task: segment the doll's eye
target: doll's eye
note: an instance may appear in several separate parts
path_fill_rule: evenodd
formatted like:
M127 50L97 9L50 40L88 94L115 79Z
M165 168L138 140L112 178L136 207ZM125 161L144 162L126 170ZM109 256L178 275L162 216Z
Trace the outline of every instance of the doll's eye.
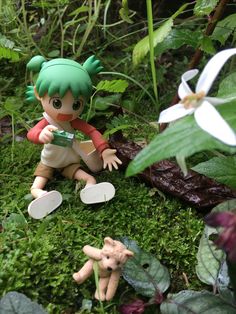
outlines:
M120 262L117 262L117 266L121 265L120 264Z
M62 103L60 99L53 99L53 103L52 101L53 105L53 107L56 109L60 109L62 107Z
M80 99L76 101L75 101L72 106L73 110L75 110L75 111L79 109L81 109L79 108L83 105L83 101L84 100Z
M111 257L107 256L105 257L108 259Z

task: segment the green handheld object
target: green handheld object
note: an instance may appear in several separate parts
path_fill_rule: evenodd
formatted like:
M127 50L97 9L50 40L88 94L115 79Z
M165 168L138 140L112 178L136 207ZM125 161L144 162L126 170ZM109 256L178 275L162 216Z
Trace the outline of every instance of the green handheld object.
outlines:
M72 145L75 135L71 133L65 131L59 130L57 130L52 132L54 136L54 138L51 143L52 144L64 147L72 147Z

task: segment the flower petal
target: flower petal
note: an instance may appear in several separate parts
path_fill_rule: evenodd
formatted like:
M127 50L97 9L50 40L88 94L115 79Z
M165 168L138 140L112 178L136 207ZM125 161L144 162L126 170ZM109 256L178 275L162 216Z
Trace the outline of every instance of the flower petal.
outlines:
M192 94L193 93L188 84L187 85L187 81L191 80L191 79L197 75L199 71L197 69L193 69L186 72L181 76L181 80L182 82L179 86L178 90L178 94L180 98L181 99L182 99L188 95Z
M193 108L187 109L184 108L183 104L177 104L161 112L159 118L158 123L166 123L174 121L185 116L190 114L194 112L194 110Z
M232 129L222 117L218 112L210 103L205 100L195 111L194 115L197 123L201 129L202 128L205 131L210 134L214 137L226 144L234 146L236 145L236 137L235 133Z
M228 59L235 54L236 54L236 48L231 48L233 49L227 49L220 52L213 56L206 65L199 78L197 84L196 89L196 93L203 91L207 94L211 87L216 77L223 66Z
M204 100L208 101L211 104L215 106L221 104L228 102L234 99L232 98L226 98L222 99L224 98L210 97L204 97Z

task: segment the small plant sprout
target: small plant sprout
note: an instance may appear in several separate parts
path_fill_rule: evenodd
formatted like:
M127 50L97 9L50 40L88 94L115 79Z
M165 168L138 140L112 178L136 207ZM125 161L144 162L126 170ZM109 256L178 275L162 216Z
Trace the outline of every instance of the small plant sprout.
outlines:
M231 101L234 98L225 98L225 99L213 97L206 97L213 83L222 67L230 57L236 54L236 48L221 51L209 60L202 72L199 78L196 86L195 93L193 93L187 82L196 76L198 73L197 69L190 70L184 73L181 78L181 83L178 89L178 93L181 100L179 103L161 112L158 123L166 123L171 122L193 113L196 121L200 128L211 135L224 143L232 146L236 146L236 137L235 133L214 107L214 106Z

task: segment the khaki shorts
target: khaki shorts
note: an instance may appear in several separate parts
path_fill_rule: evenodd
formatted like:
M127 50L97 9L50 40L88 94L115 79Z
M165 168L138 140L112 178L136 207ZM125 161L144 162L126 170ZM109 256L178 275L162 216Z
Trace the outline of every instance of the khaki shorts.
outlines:
M40 162L36 168L35 173L34 171L34 176L39 176L44 177L48 179L52 179L55 170L59 171L63 176L70 179L74 179L74 176L76 172L80 167L80 165L79 163L71 164L63 168L58 169L47 166Z

